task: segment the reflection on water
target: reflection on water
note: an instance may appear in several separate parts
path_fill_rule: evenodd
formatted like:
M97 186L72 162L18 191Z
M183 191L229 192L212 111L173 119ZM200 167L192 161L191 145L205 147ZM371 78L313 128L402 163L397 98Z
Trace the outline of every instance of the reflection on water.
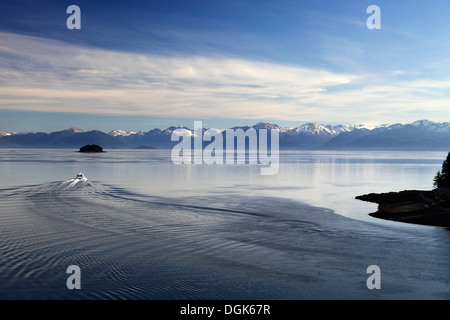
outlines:
M355 200L355 196L366 193L375 192L400 191L406 189L431 189L433 176L440 169L446 152L338 151L281 151L280 156L281 167L277 175L271 176L261 176L258 165L173 165L170 159L170 150L111 150L106 153L96 154L77 153L72 150L42 150L24 149L4 150L0 149L0 187L17 186L54 181L62 181L75 176L80 171L92 180L128 188L141 193L166 196L198 196L208 194L244 194L286 198L304 202L316 206L329 208L343 215L361 219L367 219L367 213L376 209L376 205Z
M114 150L107 153L86 155L66 150L0 150L0 298L6 299L230 299L379 299L449 299L450 233L443 229L390 222L367 216L377 206L353 199L357 194L412 189L430 189L433 175L441 166L446 153L368 152L331 152L327 151L281 152L279 173L274 176L260 176L259 166L239 165L228 166L188 165L177 166L170 163L170 150ZM66 268L73 264L80 266L82 273L82 291L71 291L66 288ZM382 273L382 290L371 291L366 288L366 268L373 264L380 266ZM67 188L77 172L83 172L90 180Z

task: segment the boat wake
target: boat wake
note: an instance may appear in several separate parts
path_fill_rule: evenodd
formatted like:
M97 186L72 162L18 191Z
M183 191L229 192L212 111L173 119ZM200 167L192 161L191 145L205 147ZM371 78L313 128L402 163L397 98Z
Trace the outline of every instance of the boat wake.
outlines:
M428 230L422 232L391 228L345 218L327 209L314 207L291 200L273 197L236 195L211 195L184 197L164 197L137 193L127 189L89 180L82 174L73 179L40 185L25 186L0 190L0 299L201 299L250 299L354 298L371 297L361 277L369 264L382 264L387 271L400 270L392 279L408 274L418 274L422 280L403 278L404 282L399 290L393 280L384 280L383 298L418 297L450 298L447 284L450 237L436 229L434 240ZM66 267L77 264L82 270L82 290L75 292L66 288ZM414 266L421 266L420 271L408 266L412 260ZM424 293L427 287L434 288L431 292Z
M78 173L80 174L77 174L76 178L67 180L67 181L61 183L56 187L64 190L68 190L68 189L72 190L84 187L87 185L88 185L88 180L84 175L83 173Z

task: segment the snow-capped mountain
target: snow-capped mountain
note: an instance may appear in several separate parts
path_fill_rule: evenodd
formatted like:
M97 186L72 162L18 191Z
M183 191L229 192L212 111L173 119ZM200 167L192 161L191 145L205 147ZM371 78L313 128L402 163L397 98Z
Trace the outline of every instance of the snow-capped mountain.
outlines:
M64 130L50 133L38 132L18 133L5 136L0 136L0 147L19 148L73 148L78 149L84 145L91 144L97 144L107 148L127 148L128 145L98 130L94 130L85 132L76 128L72 128Z
M450 132L450 123L439 123L425 120L421 120L408 124L383 124L379 125L367 124L345 125L326 125L318 123L305 123L293 128L285 128L275 124L261 122L251 126L240 126L231 128L247 130L252 127L256 130L265 129L269 130L274 129L279 130L280 144L281 148L301 149L306 148L419 148L446 148L450 148L447 137L442 135ZM182 126L177 127L173 126L164 130L156 129L143 133L135 134L119 130L114 130L108 134L133 147L141 145L151 145L160 148L165 148L175 145L169 138L175 130L181 128L186 129L184 135L193 135L193 130Z
M333 130L334 129L330 126L326 126L321 124L315 123L307 123L305 124L292 129L291 132L293 132L297 134L304 134L312 136L334 136L338 134Z
M83 133L84 131L78 128L72 127L66 130L62 130L64 131L74 133Z
M347 125L336 125L331 127L333 131L337 134L339 134L343 132L349 132L353 130L354 130L355 126Z
M415 127L423 129L428 131L441 132L450 132L450 123L448 122L439 123L431 121L425 120L420 120L413 122L411 125Z
M64 130L56 132L50 133L52 134L56 134L58 133L66 136L73 135L77 134L84 133L84 131L80 129L73 127L70 128L65 130Z
M119 136L126 136L133 135L137 134L137 132L131 131L115 130L113 130L108 133L109 135L114 137ZM143 131L140 132L144 133Z
M362 124L358 124L350 127L353 128L349 131L352 131L356 129L359 130L373 130L378 128L382 128L387 126L386 124L380 125Z
M441 123L425 120L419 120L409 124L394 124L372 125L363 124L353 125L327 125L316 123L305 123L293 128L285 128L275 124L261 122L251 126L244 126L231 128L245 130L252 128L256 130L265 129L270 130L277 129L279 133L279 142L280 148L291 149L369 149L426 150L430 149L437 150L450 150L450 122ZM0 132L0 147L59 148L78 148L85 144L97 144L107 148L135 148L139 147L172 148L178 141L171 141L172 133L176 132L179 136L194 136L193 130L183 126L172 126L163 130L157 128L146 132L142 131L137 132L133 131L113 130L107 134L97 130L85 132L77 127L50 133L37 132L29 133L8 133ZM185 129L181 132L175 131L178 129ZM222 132L224 128L217 131ZM202 128L204 133L206 128Z
M262 129L271 130L279 130L280 133L283 133L289 130L286 128L284 128L276 124L273 124L260 122L255 125L251 126L256 130Z
M340 134L323 145L324 148L341 149L372 149L385 150L389 149L398 150L450 150L450 130L448 130L448 123L438 123L425 120L421 120L408 124L401 124L401 123L377 126L371 129L356 127L354 130Z

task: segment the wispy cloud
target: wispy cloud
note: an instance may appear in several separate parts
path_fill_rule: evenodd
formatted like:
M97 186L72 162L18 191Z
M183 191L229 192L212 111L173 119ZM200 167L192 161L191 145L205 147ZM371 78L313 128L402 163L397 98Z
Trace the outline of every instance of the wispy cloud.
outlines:
M331 122L342 121L358 122L370 119L386 122L395 113L404 120L409 111L425 107L448 118L450 99L446 90L449 83L442 81L419 80L415 79L398 81L390 74L384 79L370 75L349 74L308 67L303 67L255 60L232 58L223 56L177 55L168 56L131 53L68 45L55 41L20 35L0 33L0 110L24 110L48 112L76 112L89 114L146 115L161 117L261 119L298 121L318 119Z

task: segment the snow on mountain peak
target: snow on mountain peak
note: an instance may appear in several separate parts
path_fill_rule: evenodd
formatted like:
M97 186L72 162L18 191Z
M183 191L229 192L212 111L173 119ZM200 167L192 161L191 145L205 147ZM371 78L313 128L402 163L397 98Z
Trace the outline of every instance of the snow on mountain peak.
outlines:
M337 134L339 134L345 132L349 132L353 130L354 128L354 126L346 125L336 125L332 127L332 130Z
M282 127L276 124L260 122L252 126L240 127L234 127L237 128L245 128L243 129L253 128L257 130L262 129L272 130L273 129L278 129L280 133L286 133L290 135L306 134L312 136L329 136L333 137L346 132L350 132L354 130L372 130L380 128L393 129L401 128L406 125L398 123L394 124L378 124L369 122L355 125L325 125L318 123L311 122L292 128ZM154 129L148 132L142 131L137 132L131 131L113 130L108 133L110 136L117 137L142 136L150 134L153 135L157 135L161 134L170 135L175 131L175 134L184 135L194 135L194 131L184 126L173 126L164 130ZM441 123L425 120L419 120L409 124L411 125L428 131L443 132L450 132L450 123L448 122ZM81 130L72 128L69 130L74 130L77 132L82 132ZM11 135L6 133L0 133L0 136ZM176 129L185 129L181 130L176 131ZM202 130L206 131L207 127Z
M435 126L436 124L435 122L424 119L422 120L418 120L412 123L411 125L419 127L419 126L424 127Z
M307 123L303 125L295 128L292 130L297 133L303 133L309 135L337 135L335 131L331 128L317 123Z
M117 130L113 130L108 133L109 135L114 137L119 136L128 136L136 134L136 132L130 131Z
M354 126L354 129L360 129L358 130L364 129L369 130L373 130L380 127L383 127L383 125L379 126L381 125L376 125L366 124L362 123L364 124L358 124Z
M66 131L72 133L82 133L83 131L83 130L73 127L70 128L63 131Z
M281 132L285 132L287 130L276 124L266 123L260 122L255 125L251 127L254 128L256 130L262 129L273 130L277 129L278 130Z
M411 125L415 127L423 129L428 131L443 132L450 132L450 123L448 122L438 123L423 119L425 120L418 120L412 123Z

